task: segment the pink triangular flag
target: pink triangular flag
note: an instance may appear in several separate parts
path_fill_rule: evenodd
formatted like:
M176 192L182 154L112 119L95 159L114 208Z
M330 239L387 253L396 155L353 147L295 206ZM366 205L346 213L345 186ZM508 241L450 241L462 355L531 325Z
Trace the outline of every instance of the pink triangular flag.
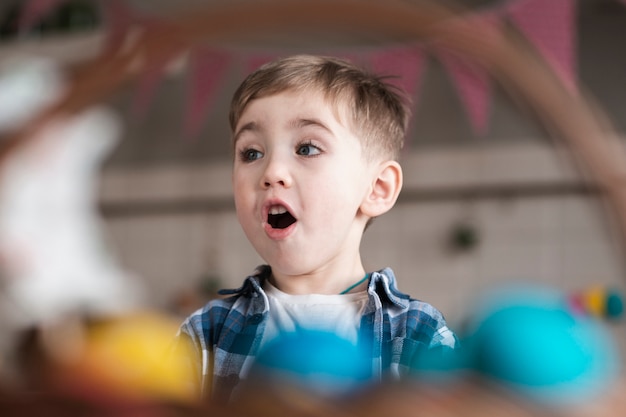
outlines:
M185 119L184 132L187 137L192 137L198 134L202 123L206 115L210 110L217 89L223 82L224 75L232 62L232 55L223 50L203 49L193 50L190 59L190 74L188 88L188 104Z
M490 113L491 97L491 84L487 71L469 60L463 59L444 50L437 52L437 56L451 77L470 120L473 129L475 133L482 135L486 132Z
M389 76L388 82L402 90L410 97L414 99L419 89L421 78L423 73L424 61L423 50L418 46L410 46L408 47L396 47L391 49L374 52L370 56L370 64L373 71L382 76Z
M27 31L37 24L49 13L54 9L63 3L67 2L69 0L29 0L24 4L19 21L19 27L20 31Z
M522 0L511 4L507 11L511 20L537 48L571 91L576 91L575 49L576 39L575 21L576 13L574 0Z

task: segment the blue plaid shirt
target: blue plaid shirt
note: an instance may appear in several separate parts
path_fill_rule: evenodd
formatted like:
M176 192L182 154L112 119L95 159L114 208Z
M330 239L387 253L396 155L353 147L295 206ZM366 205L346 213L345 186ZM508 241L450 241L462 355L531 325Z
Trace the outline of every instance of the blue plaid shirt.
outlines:
M259 350L269 312L267 296L262 288L264 282L271 274L270 266L258 267L254 275L247 277L242 286L234 290L222 290L222 294L230 297L212 300L185 320L181 326L178 337L180 341L189 342L195 351L193 367L197 370L197 382L203 397L221 400L231 399L239 383L245 376ZM367 343L372 359L372 370L375 377L381 378L388 373L398 377L407 372L415 355L420 349L443 348L456 348L458 343L456 336L447 326L442 314L430 304L413 299L397 290L395 276L390 268L371 273L368 289L369 301L362 315L359 332L359 344Z

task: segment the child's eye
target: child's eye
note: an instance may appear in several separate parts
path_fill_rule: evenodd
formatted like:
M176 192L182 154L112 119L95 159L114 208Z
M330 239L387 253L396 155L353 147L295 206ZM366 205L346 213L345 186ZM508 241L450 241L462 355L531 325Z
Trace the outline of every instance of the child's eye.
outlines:
M321 149L318 147L310 143L306 143L299 145L296 150L296 154L303 156L313 156L321 154Z
M244 162L251 162L261 158L263 155L263 153L257 150L253 149L244 149L244 150L240 152L240 159Z

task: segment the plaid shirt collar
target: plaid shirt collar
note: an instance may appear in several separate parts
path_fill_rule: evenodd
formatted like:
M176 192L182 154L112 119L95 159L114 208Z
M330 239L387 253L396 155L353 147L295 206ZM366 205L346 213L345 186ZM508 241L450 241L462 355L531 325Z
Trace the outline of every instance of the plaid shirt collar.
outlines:
M408 308L410 296L398 290L394 273L390 268L386 268L372 273L368 285L368 293L377 293L381 300L386 300L390 303L402 308ZM260 265L255 269L254 273L246 278L241 287L234 289L224 289L219 291L219 295L241 295L246 297L263 299L265 303L255 303L257 308L250 312L253 314L263 314L268 310L267 299L262 288L264 283L271 275L271 267L267 265Z

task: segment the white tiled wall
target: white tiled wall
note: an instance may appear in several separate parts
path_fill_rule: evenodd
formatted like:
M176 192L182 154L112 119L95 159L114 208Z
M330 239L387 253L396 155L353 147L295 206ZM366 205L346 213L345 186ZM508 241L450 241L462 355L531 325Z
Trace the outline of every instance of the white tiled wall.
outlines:
M603 204L589 194L517 195L513 194L470 199L451 196L441 199L404 199L389 213L376 220L366 232L362 246L363 258L368 270L391 266L398 276L401 289L438 307L453 325L461 322L483 290L520 280L540 285L555 286L567 294L596 285L611 286L623 291L626 287L623 248ZM155 304L165 306L181 290L193 288L201 277L208 273L219 276L224 286L235 287L261 261L247 241L232 210L222 208L204 213L171 213L147 216L114 216L106 219L107 227L123 263L144 278ZM579 181L575 171L554 149L536 145L508 146L504 148L446 152L432 151L405 158L405 192L415 197L420 191L446 188L461 189L488 184L502 186L545 184L572 184ZM103 179L103 201L110 204L123 204L128 200L170 201L191 196L209 200L230 198L230 166L215 165L210 167L183 167L139 172L106 172ZM478 232L479 244L468 252L452 252L448 244L451 228L460 221L470 222ZM625 333L623 324L615 325L617 332Z
M452 251L446 242L454 223L468 218L464 212L467 202L420 202L398 205L394 210L394 214L378 219L366 233L363 245L364 259L375 268L390 264L397 273L403 289L415 296L434 303L452 319L461 318L472 299L485 288L504 283L521 281L557 287L567 292L574 292L593 285L615 286L624 289L624 272L619 247L602 226L602 212L599 207L592 208L582 195L581 196L520 198L507 201L492 199L472 203L472 215L469 219L478 231L479 242L475 248L464 253ZM585 216L577 215L578 219L573 225L567 214L569 206L588 206Z

